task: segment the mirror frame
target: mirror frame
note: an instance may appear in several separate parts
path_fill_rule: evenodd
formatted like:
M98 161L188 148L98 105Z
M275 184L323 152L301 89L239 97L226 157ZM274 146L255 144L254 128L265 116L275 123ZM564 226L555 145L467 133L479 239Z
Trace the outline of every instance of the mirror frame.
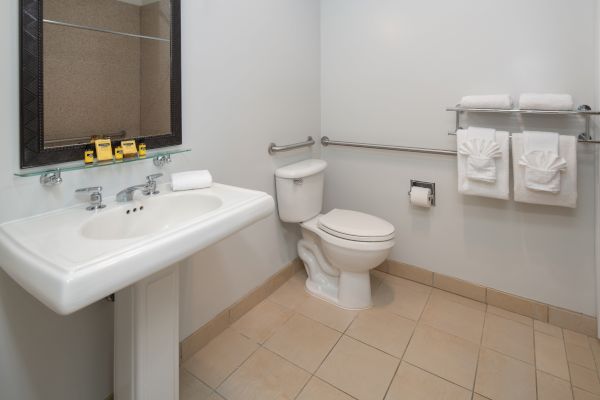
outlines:
M83 155L86 144L44 148L44 141L43 42L43 0L20 0L20 167L24 169L34 167L61 163L83 159ZM144 138L146 144L149 149L178 145L182 144L181 89L181 19L180 0L170 0L171 6L171 135L141 136L135 138Z

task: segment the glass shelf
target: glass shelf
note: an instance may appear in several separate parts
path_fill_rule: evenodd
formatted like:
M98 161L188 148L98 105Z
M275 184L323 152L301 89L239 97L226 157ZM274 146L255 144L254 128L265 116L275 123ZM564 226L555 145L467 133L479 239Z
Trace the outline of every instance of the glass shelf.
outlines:
M22 177L29 177L42 176L55 171L60 170L61 173L66 172L91 169L116 165L120 165L155 159L162 156L170 157L172 155L190 152L192 149L174 149L176 150L148 151L146 157L138 157L126 158L122 160L102 161L103 162L96 161L91 164L86 164L81 161L74 164L70 164L63 166L46 168L46 169L31 171L23 171L14 173L15 176Z

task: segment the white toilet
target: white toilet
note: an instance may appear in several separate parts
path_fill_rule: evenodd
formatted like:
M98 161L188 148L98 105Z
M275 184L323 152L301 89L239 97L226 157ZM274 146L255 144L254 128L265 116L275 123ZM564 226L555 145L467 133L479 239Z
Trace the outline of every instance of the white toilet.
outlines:
M343 308L356 310L372 307L369 271L383 262L388 256L394 244L394 227L387 221L364 213L347 210L335 209L326 214L321 214L323 201L324 173L327 163L322 160L310 159L283 167L276 170L276 182L279 217L285 222L300 223L303 237L298 244L298 252L305 265L308 275L306 287L311 294Z

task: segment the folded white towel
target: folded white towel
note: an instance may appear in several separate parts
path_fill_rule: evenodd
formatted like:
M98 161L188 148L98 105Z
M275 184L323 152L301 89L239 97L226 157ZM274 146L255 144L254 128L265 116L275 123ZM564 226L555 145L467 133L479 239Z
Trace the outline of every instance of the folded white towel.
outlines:
M206 188L211 187L213 182L211 174L208 170L200 170L196 171L189 171L171 174L171 178L172 190L177 191L189 190Z
M523 154L519 160L519 165L525 167L525 185L528 189L554 193L560 192L561 171L565 170L567 166L566 160L559 156L559 136L557 133L545 132L537 132L527 131L523 133Z
M563 111L573 110L574 104L572 96L568 94L545 94L528 93L520 95L519 104L520 109L529 110Z
M467 131L467 140L461 143L458 149L459 154L467 157L467 167L466 174L468 179L492 183L496 181L497 176L496 163L495 159L501 157L500 147L495 141L495 135L496 131L492 129L470 127Z
M469 168L468 163L469 156L462 154L459 149L458 156L458 189L461 194L488 197L506 200L509 198L509 133L496 131L494 134L494 142L498 145L500 156L493 158L496 179L492 182L482 180L470 179L467 172ZM461 149L465 144L471 140L477 139L481 140L485 131L475 131L470 136L466 130L459 130L457 133L457 148Z
M516 133L512 135L514 187L514 197L515 201L527 203L559 206L575 208L577 203L577 141L575 137L562 135L559 136L559 156L565 160L567 168L562 173L560 177L560 188L558 193L537 190L533 190L527 187L526 166L522 165L522 161L536 165L553 166L560 166L555 163L556 159L548 160L547 156L537 154L530 154L524 158L525 142L523 135ZM550 174L531 170L530 174L538 174L535 178L542 182L545 174L547 180ZM532 157L540 157L535 160L531 160ZM533 177L530 175L529 180Z
M567 163L565 159L552 152L532 152L527 154L522 155L519 161L519 165L525 167L525 185L528 189L553 193L559 193L561 189L560 183L561 181L561 172L567 168Z
M513 104L511 96L506 94L507 95L484 95L466 96L461 99L459 106L465 108L499 109L511 109Z
M524 131L523 136L524 144L523 142L524 150L525 154L536 151L559 153L559 134L552 132Z

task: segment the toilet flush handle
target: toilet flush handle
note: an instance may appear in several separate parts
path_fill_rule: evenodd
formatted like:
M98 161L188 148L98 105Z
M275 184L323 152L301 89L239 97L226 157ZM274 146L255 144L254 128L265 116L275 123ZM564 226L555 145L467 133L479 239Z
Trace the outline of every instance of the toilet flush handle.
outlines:
M303 183L303 178L294 178L293 181L294 184L297 185L302 185Z

